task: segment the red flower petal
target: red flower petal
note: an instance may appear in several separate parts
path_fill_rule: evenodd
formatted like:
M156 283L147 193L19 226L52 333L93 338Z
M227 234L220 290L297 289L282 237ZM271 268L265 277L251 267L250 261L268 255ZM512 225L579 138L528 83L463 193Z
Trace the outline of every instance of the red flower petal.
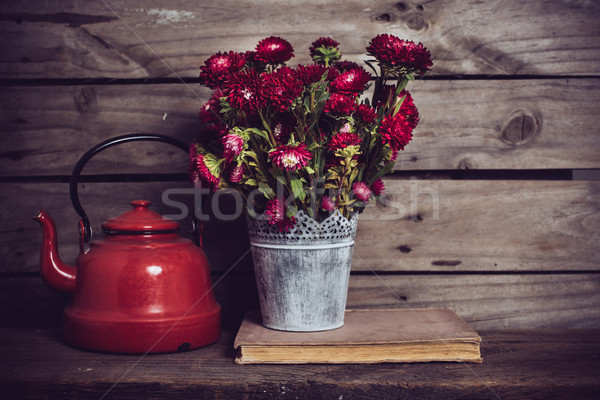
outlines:
M287 61L294 56L293 52L294 50L291 44L286 40L275 36L271 36L260 41L256 47L256 59L269 64L280 64Z

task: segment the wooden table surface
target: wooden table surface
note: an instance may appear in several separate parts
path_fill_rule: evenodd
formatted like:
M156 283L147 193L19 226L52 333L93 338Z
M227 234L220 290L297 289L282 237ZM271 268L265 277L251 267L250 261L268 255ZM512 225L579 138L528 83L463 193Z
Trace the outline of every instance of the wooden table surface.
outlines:
M100 354L73 349L63 344L60 329L44 329L2 328L0 332L0 391L4 399L38 398L57 399L119 399L126 398L149 399L162 398L185 399L455 399L600 399L600 330L509 330L481 331L483 364L443 363L354 365L235 365L232 345L235 332L225 331L219 342L209 347L183 353L141 356Z

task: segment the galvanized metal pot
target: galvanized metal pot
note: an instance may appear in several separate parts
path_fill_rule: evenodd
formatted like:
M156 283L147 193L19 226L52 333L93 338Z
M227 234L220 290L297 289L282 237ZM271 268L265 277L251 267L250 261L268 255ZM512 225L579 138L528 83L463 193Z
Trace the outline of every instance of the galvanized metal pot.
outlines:
M320 224L300 211L296 216L297 223L289 232L281 233L276 226L271 225L264 219L255 219L248 216L248 226L263 324L267 328L288 331L320 331L338 328L343 325L354 240L356 232L358 215L348 220L337 211Z

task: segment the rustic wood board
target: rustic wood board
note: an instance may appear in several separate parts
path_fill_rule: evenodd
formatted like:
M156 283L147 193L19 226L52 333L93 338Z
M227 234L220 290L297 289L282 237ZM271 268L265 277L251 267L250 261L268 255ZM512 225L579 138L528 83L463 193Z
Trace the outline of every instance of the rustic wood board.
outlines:
M583 271L597 271L600 265L598 261L600 226L599 199L600 181L463 181L441 180L386 180L388 196L379 206L373 204L360 217L353 267L354 271ZM72 263L79 251L76 237L78 217L71 206L66 183L2 183L0 187L0 202L4 205L0 211L0 272L37 272L38 254L42 234L38 224L30 219L43 207L57 220L61 256ZM195 194L186 182L125 182L121 183L86 183L80 190L82 202L99 237L101 223L129 209L129 201L139 198L149 198L162 214L177 215L181 210L162 203L163 190L174 190L182 193L168 198L186 203L191 214ZM204 213L210 218L206 225L205 246L214 270L226 270L240 262L236 268L249 270L248 244L243 217L229 221L219 221L209 213L214 199L209 199ZM213 202L225 216L233 217L235 213L235 200L222 196ZM190 219L182 221L182 232L187 232Z
M414 139L398 157L396 170L493 169L525 169L600 168L600 83L594 79L575 79L560 81L542 79L521 81L421 81L413 84L412 90L421 115L421 122L415 131ZM68 175L79 158L87 149L106 139L126 133L141 132L166 134L186 142L193 142L201 127L196 115L211 92L195 84L138 85L49 86L5 87L0 94L1 121L0 132L0 176L27 176ZM185 173L188 158L179 150L168 145L136 142L118 146L99 154L86 166L85 173L96 174L125 172L130 173Z
M600 275L587 273L573 274L446 274L439 273L421 274L386 275L373 273L368 275L351 275L347 307L360 309L379 308L451 308L475 329L542 328L600 328ZM9 300L0 303L0 326L19 327L60 327L62 323L62 311L69 301L69 296L46 287L39 276L0 278L0 293ZM224 275L212 275L214 293L223 310L224 325L232 327L238 327L247 311L258 309L258 297L253 275L233 270Z
M477 270L481 271L532 270L597 270L599 265L600 243L600 183L596 181L467 181L410 179L406 180L386 180L386 197L376 205L372 205L360 216L355 251L354 270Z
M423 308L427 307L438 308L448 307L453 309L475 329L534 328L552 327L557 328L600 328L600 274L509 274L505 275L483 274L471 274L383 275L373 274L371 275L352 276L347 303L347 308Z
M218 344L191 352L143 357L137 356L98 354L76 350L62 344L59 330L1 329L0 356L7 362L0 367L0 389L6 395L24 399L35 398L61 399L71 393L82 399L97 399L105 395L113 400L135 397L152 398L194 398L263 399L284 398L313 399L317 398L388 399L440 398L515 399L549 400L554 399L596 399L600 390L598 362L600 347L599 330L539 330L481 331L484 363L475 365L456 363L356 365L323 365L297 366L265 365L237 366L233 364L233 332L226 331Z
M454 75L459 74L597 75L600 50L599 5L589 1L565 1L524 2L516 0L491 2L452 0L422 3L377 1L367 4L357 0L341 2L335 1L253 1L242 6L235 0L222 0L218 5L201 2L170 1L168 6L158 1L134 2L130 1L88 2L84 4L71 0L59 2L3 2L0 8L0 78L69 78L114 77L122 78L195 77L201 62L211 54L224 50L246 51L254 48L258 40L271 35L284 36L297 49L293 63L306 63L309 44L319 36L331 36L343 43L341 49L347 59L358 60L365 57L365 48L373 36L385 32L425 43L435 58L434 74Z
M183 85L109 85L105 86L44 86L4 88L0 97L2 114L0 171L2 175L34 176L39 175L70 175L73 167L85 151L104 140L127 133L151 133L167 135L189 143L195 139L201 126L198 120L198 111L209 94L209 90L203 91L198 84L193 88ZM188 156L179 149L163 143L136 142L123 144L100 153L86 166L83 173L186 173Z

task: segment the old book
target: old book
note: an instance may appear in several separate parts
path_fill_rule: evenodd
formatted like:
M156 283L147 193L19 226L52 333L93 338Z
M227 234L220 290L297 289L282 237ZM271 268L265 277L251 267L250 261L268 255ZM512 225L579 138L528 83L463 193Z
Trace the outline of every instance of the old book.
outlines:
M377 310L346 310L344 327L335 330L316 332L288 332L269 329L261 326L260 313L255 311L247 314L239 330L234 343L237 352L235 363L244 364L365 363L449 361L482 363L480 351L481 338L472 328L453 311L449 309L379 309Z

